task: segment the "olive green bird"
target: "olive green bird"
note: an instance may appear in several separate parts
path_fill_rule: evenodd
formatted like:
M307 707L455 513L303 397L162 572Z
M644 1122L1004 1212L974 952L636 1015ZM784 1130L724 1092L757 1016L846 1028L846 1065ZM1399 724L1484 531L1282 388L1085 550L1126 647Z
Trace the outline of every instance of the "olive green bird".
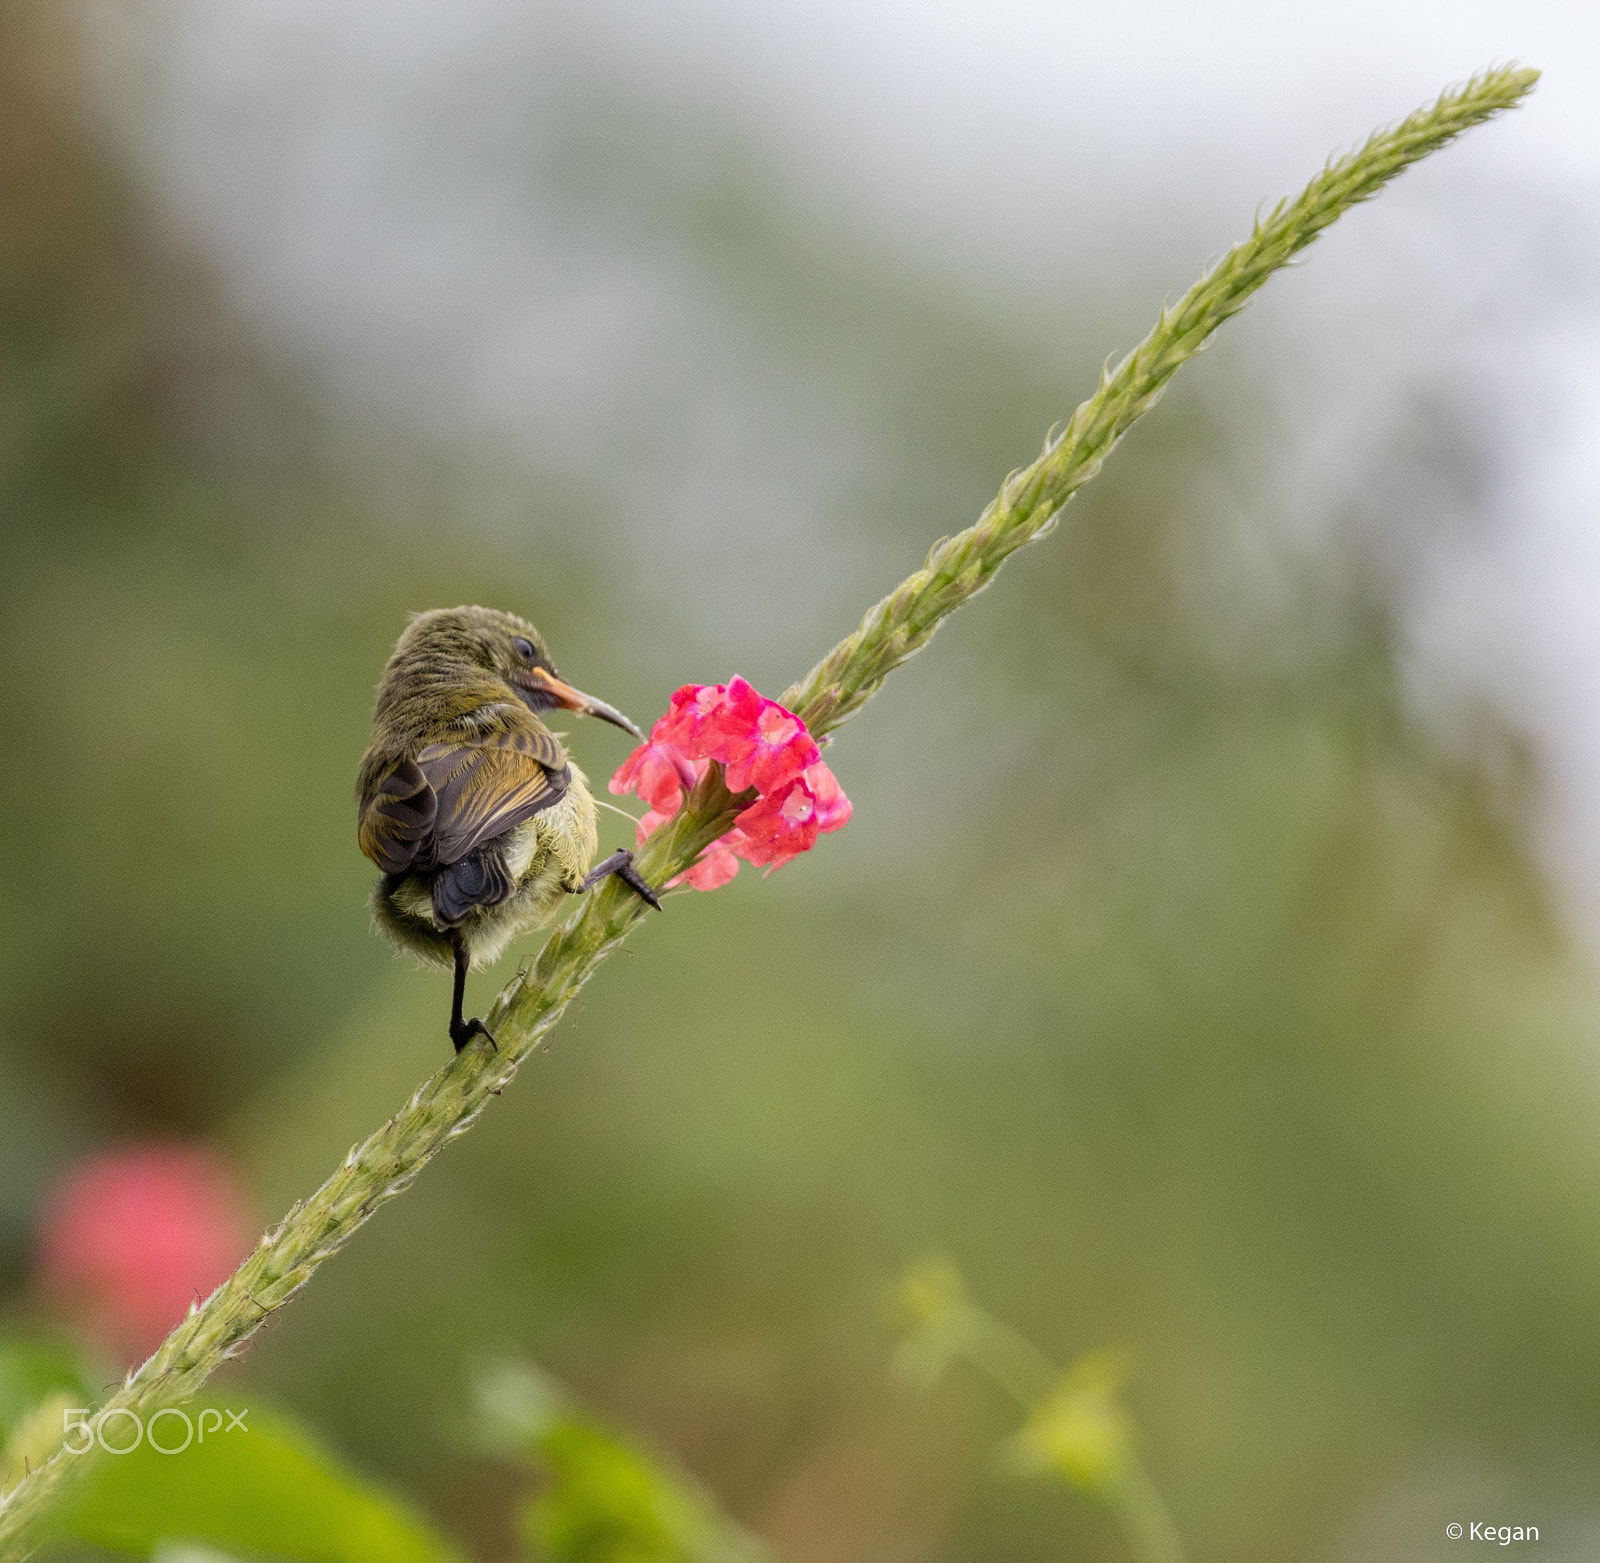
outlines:
M590 869L597 846L595 806L584 777L539 714L555 708L596 716L642 739L641 731L615 708L566 684L554 670L545 642L531 623L509 613L474 605L419 613L401 636L379 682L369 745L362 760L357 787L359 847L382 873L371 898L377 926L397 947L455 971L450 1036L458 1053L475 1034L495 1041L481 1019L463 1020L464 983L470 966L495 961L516 934L546 921L566 894L582 892L613 872L658 910L661 904L623 849Z

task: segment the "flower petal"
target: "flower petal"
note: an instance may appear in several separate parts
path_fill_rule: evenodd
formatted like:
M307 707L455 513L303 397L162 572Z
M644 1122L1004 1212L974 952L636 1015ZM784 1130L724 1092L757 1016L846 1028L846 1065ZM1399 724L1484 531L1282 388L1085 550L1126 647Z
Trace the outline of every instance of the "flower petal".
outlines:
M755 725L761 713L763 699L743 677L735 676L727 685L721 702L709 712L697 734L697 753L724 764L726 782L731 791L742 792L751 785L750 771L756 746Z
M720 841L709 848L700 861L681 876L682 881L701 891L711 891L731 881L737 874L740 862L732 850Z
M820 756L818 747L797 719L792 719L796 730L786 739L777 745L759 745L752 766L753 782L763 794L778 791L786 787ZM781 713L784 708L774 707Z
M708 718L723 703L724 685L684 685L673 694L668 710L652 729L652 739L675 743L692 759L701 757L700 742Z
M667 814L674 813L681 804L684 791L693 787L700 773L676 743L653 738L635 750L613 776L608 789L618 796L632 791L650 804L653 810Z
M813 846L817 835L814 804L801 781L796 780L785 794L765 796L738 816L737 826L745 838L732 849L747 861L759 866L778 867Z
M816 804L816 817L819 831L825 833L840 829L851 817L854 808L827 764L819 759L805 769L804 779Z

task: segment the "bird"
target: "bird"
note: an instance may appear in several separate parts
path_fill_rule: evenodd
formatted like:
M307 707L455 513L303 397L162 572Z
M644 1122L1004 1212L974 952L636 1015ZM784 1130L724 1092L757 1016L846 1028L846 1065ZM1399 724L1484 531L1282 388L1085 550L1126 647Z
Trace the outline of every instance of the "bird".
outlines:
M359 848L381 873L370 897L375 925L393 944L429 963L454 968L450 1036L458 1055L476 1035L497 1044L481 1018L463 1019L464 984L470 967L494 962L517 934L544 923L568 894L581 893L613 873L658 911L661 901L623 848L591 868L598 842L595 808L587 780L540 715L555 708L596 717L644 740L642 731L616 708L569 685L557 674L544 639L529 621L503 610L467 605L413 615L383 670L377 689L370 741L360 764L357 789Z

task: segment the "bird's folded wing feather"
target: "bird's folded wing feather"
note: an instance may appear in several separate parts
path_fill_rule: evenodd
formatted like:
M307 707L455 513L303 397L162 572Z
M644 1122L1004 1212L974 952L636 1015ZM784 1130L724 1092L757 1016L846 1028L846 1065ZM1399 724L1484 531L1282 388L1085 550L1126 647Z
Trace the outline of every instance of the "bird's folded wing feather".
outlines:
M437 812L437 798L426 776L414 761L402 760L383 775L372 795L362 805L359 821L359 844L364 854L385 874L402 873L409 869L432 835Z
M426 745L414 761L401 761L382 778L360 818L360 842L363 852L385 873L399 873L411 868L433 869L458 862L483 843L501 835L562 799L572 776L561 743L533 717L498 706L492 729L479 722L471 734Z

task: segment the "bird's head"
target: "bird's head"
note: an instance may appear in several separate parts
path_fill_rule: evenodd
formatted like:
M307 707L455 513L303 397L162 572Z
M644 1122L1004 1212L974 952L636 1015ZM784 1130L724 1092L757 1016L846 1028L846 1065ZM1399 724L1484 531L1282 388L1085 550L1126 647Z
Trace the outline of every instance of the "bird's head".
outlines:
M643 740L643 732L616 708L569 685L556 673L543 638L532 624L509 612L477 606L463 606L449 609L434 609L416 616L400 639L390 666L407 665L411 667L489 674L500 679L535 713L557 708L600 718Z

